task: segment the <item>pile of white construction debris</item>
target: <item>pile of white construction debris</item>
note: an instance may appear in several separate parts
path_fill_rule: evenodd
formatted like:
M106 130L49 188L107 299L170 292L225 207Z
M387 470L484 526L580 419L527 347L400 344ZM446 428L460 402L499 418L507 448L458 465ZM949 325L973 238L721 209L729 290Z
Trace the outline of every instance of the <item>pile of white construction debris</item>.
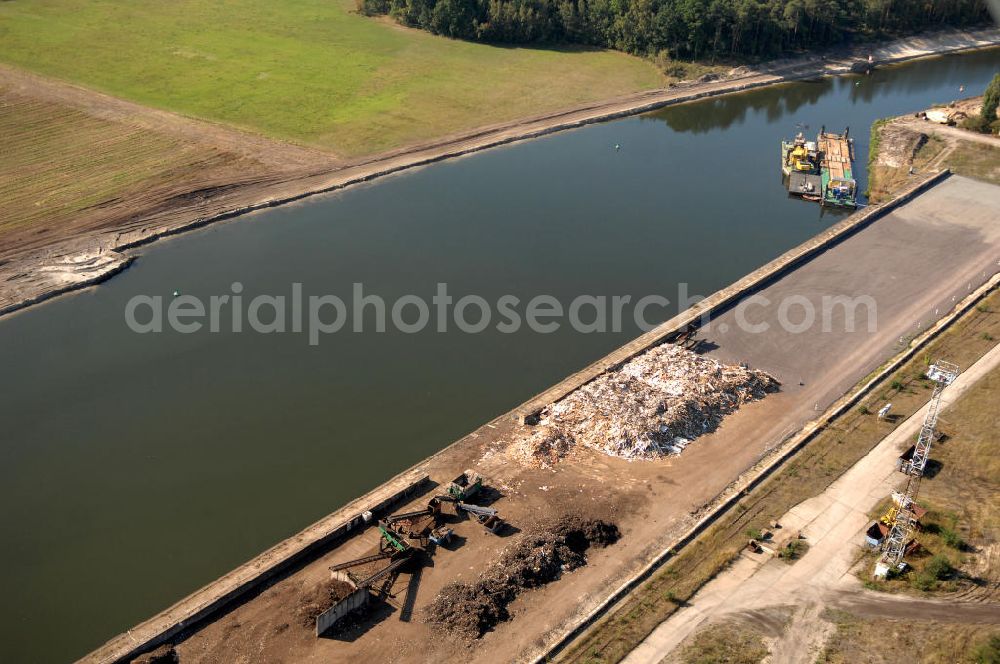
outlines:
M739 366L726 365L671 344L664 344L651 349L624 364L620 369L605 373L544 410L537 425L523 428L508 449L511 456L522 461L545 464L554 463L581 444L615 457L648 459L681 452L691 440L718 427L724 416L737 410L742 404L758 399L778 389L778 382L769 374Z

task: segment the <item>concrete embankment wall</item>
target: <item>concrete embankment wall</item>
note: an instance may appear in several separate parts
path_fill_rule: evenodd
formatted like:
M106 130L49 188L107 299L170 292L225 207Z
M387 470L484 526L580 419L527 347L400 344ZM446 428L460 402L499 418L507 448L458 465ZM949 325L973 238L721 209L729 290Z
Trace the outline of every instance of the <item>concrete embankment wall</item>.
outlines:
M393 506L429 487L431 483L426 473L411 469L277 545L219 579L190 595L165 611L112 640L80 661L106 664L127 661L162 644L195 625L214 616L258 590L262 589L279 576L304 564L314 556L365 525L363 513L368 510L376 517L389 513Z

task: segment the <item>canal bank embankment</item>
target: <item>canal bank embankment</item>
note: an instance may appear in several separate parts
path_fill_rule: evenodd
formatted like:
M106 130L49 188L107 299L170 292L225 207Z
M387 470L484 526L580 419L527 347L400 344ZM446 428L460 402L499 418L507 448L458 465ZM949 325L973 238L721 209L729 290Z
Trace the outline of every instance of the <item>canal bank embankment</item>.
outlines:
M137 248L166 237L316 195L339 190L411 168L573 128L650 111L672 105L798 80L849 73L872 57L877 66L900 63L919 58L1000 46L1000 29L986 28L974 31L947 31L903 39L878 46L866 45L803 58L783 60L752 68L739 67L721 80L692 81L663 90L657 90L505 124L492 126L331 168L328 164L303 175L287 174L250 183L218 184L193 196L179 195L148 218L131 219L119 228L103 229L26 254L9 257L0 263L0 317L56 296L105 281L127 268Z
M684 517L684 505L694 514L702 510L699 501L706 504L718 499L735 478L748 479L745 468L760 455L772 454L782 443L795 444L785 436L789 413L798 424L815 417L809 404L817 395L810 380L810 389L800 390L790 387L773 406L767 404L736 415L739 419L714 436L714 441L685 453L672 469L663 465L615 464L595 458L596 466L559 468L559 476L532 470L510 474L497 459L486 454L495 442L517 425L514 415L533 411L532 402L557 400L574 388L568 383L493 421L412 469L410 473L427 473L439 481L455 470L478 463L509 490L503 509L516 521L529 518L532 511L571 500L579 501L578 494L572 491L563 497L567 486L585 488L588 495L598 493L594 473L600 476L601 485L610 477L614 486L603 488L606 498L625 505L632 504L634 508L619 516L626 527L626 541L631 540L624 548L606 554L615 566L632 573L646 565L656 552L675 540L654 535L665 533L672 537L689 527L691 519ZM906 255L886 257L885 252L866 252L858 247L869 243L856 237L873 226L874 222L906 203L920 198L921 193L947 177L939 174L915 184L898 199L879 207L874 206L849 218L819 238L815 238L712 297L703 305L723 314L734 298L743 297L784 277L794 286L798 268L806 269L811 258L837 253L831 260L841 264L859 255L865 258L858 270L894 269ZM157 636L166 634L184 620L185 606L194 609L211 605L214 594L221 597L232 589L216 582L192 596L200 599L190 603L186 599L169 611L120 637L92 655L90 661L117 661L109 652L123 653L134 647L137 640L149 635L147 643L153 645ZM593 584L593 598L606 597L626 577L612 572L596 559L594 567L574 574L574 592L580 592L581 584ZM853 380L864 367L881 360L883 347L880 342L867 344L868 358L854 358L864 366L842 366L822 356L818 359L833 366L825 376L817 376L817 385L842 380ZM237 623L247 623L246 612L254 612L258 619L281 618L283 608L267 604L270 599L263 597L233 611ZM733 448L733 457L723 464L717 457L719 446L732 445L752 431L762 436L763 447L747 446ZM662 334L645 337L646 348L686 326L691 317L681 315L657 329ZM552 629L544 640L549 643L561 639L567 628L578 625L579 615L560 617L559 626ZM901 325L914 311L892 311L882 336L893 336ZM232 627L213 624L204 631L191 636L192 654L205 646L205 639L213 640L213 630ZM649 490L667 494L658 498L659 508L650 505L648 496L636 495L635 486L650 483ZM577 378L586 383L586 375L597 375L621 360L598 362ZM920 283L881 287L885 296L894 299L905 293L896 292L895 288L923 287ZM303 574L315 576L323 571L324 559L295 574L301 584ZM939 284L933 297L946 301L954 284ZM257 559L239 569L259 570L268 568L269 562ZM928 238L937 250L948 254L952 247L949 243L939 244L940 238ZM767 368L770 362L766 353L752 358L755 366ZM615 354L641 352L642 346L633 342ZM336 646L304 640L295 648ZM519 649L525 656L533 650L528 646L531 639L525 638ZM292 549L307 540L298 536L289 541ZM646 531L650 518L661 523L654 531ZM739 342L720 343L720 350L724 353ZM950 235L951 243L960 243L965 234ZM420 626L408 625L399 629L419 632ZM825 275L822 283L836 289L835 284ZM561 485L561 492L549 487L550 483ZM921 308L928 303L915 301L914 306ZM220 625L231 619L227 616L218 620ZM451 565L441 564L444 575ZM684 498L675 494L677 490L684 490ZM678 483L681 477L697 478ZM582 606L580 610L584 615L589 606ZM321 523L334 523L337 519L328 519ZM671 489L671 484L680 484L679 488ZM525 502L531 509L518 505ZM359 647L372 647L371 642ZM670 505L666 513L662 505ZM509 630L502 630L509 637Z

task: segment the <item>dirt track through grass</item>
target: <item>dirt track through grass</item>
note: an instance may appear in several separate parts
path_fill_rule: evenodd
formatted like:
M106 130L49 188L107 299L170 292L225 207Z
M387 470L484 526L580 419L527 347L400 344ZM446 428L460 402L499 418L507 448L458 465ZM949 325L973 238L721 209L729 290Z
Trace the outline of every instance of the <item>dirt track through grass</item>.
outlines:
M946 167L955 173L1000 185L1000 140L991 145L988 137L954 127L938 125L928 121L916 121L907 116L897 118L886 118L873 125L873 137L876 141L871 152L879 156L869 164L870 200L876 202L887 200L910 180L932 170ZM910 173L911 166L916 175Z
M137 210L151 211L178 194L207 187L219 181L235 182L268 169L255 159L118 120L107 119L66 104L40 98L0 84L0 135L4 136L0 162L0 197L5 203L0 209L0 255L71 236L83 230L112 226L134 215Z
M207 149L186 145L166 136L95 118L75 109L25 97L0 88L0 134L4 136L3 159L0 163L0 194L5 204L0 210L0 233L6 233L44 219L51 226L67 223L76 215L89 207L102 205L121 197L138 184L160 176L222 165L226 162L225 156Z

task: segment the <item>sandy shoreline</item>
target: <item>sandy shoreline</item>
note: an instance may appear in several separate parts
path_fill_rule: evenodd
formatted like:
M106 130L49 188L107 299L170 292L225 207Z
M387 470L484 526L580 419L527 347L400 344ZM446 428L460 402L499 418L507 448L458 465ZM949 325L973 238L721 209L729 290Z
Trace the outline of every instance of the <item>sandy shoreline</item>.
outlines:
M0 260L0 317L55 296L105 281L127 268L135 256L134 249L164 237L242 215L340 189L411 168L505 144L703 98L797 80L848 73L854 65L872 55L877 64L893 64L924 57L1000 46L1000 28L988 28L974 31L946 31L889 42L877 47L867 46L800 58L776 61L754 68L740 68L724 79L688 83L493 126L345 164L335 162L329 154L311 169L303 163L303 169L232 187L216 187L220 193L195 198L179 197L176 206L130 219L116 227L93 230L73 238Z

